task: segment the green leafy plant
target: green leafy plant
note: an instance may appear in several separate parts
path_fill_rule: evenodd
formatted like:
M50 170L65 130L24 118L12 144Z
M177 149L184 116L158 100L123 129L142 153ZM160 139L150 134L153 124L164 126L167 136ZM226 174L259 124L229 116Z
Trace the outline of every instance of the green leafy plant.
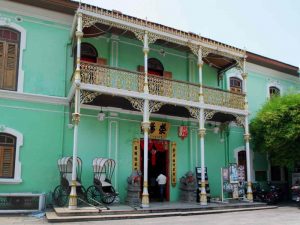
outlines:
M251 121L250 130L252 137L252 143L255 151L268 153L269 157L273 165L293 167L295 164L300 162L300 94L291 94L280 97L274 97L264 105L255 118Z

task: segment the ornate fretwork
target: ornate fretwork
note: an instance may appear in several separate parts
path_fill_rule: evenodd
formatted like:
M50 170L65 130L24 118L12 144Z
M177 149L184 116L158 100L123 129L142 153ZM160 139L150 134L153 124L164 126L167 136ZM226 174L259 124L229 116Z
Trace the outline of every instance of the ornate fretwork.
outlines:
M204 121L206 121L212 119L216 112L217 111L211 110L204 110Z
M196 119L199 120L200 118L200 109L195 107L186 107L189 111L191 116Z
M81 62L80 66L81 82L87 84L91 84L131 91L142 93L144 92L144 74L136 72L101 66L97 65L97 64ZM148 75L148 84L149 94L195 102L199 102L199 85L164 78L155 76ZM222 106L224 107L244 110L245 99L245 95L206 87L202 87L203 93L204 103L210 105Z
M236 119L236 124L242 127L245 127L245 116L244 115L232 114Z
M103 22L105 21L101 20L98 18L93 17L85 15L86 14L83 14L82 19L82 28L90 27L94 25L98 22Z
M207 104L221 106L238 109L244 110L245 95L237 93L230 92L226 91L203 87L203 91L204 103Z
M88 27L90 27L96 24L97 23L106 24L104 25L112 26L125 30L133 32L137 38L139 40L143 42L144 40L144 31L142 30L137 29L130 26L128 26L121 24L113 22L91 16L83 14L82 19L82 24L83 28Z
M80 97L80 101L82 104L87 103L89 103L93 101L97 96L101 95L101 93L97 92L93 92L89 91L81 90Z
M199 52L199 47L201 46L197 45L196 45L192 43L189 41L188 41L187 45L193 53L193 55L194 53L197 57Z
M144 112L144 99L140 99L131 97L126 97L127 100L130 101L130 102L133 107L134 108L142 112ZM154 101L149 101L149 112L151 113L159 111L159 109L166 103Z
M165 103L161 102L153 101L149 101L149 111L150 113L159 111L160 109Z
M81 68L80 73L81 71L81 81L82 83L99 85L114 88L138 92L143 92L144 80L144 75L140 73L127 71L128 70L123 70L115 68L111 68L97 65L92 63L85 63L81 62L80 66Z
M133 108L139 111L143 112L144 110L144 101L145 100L131 97L126 97L127 100L130 101L131 104Z
M212 54L214 50L204 47L202 47L202 56L203 58L207 57L211 52Z
M234 60L235 58L236 64L236 69L242 73L245 71L243 71L245 60L244 62L244 58L237 57L233 57Z
M148 33L148 44L151 44L157 42L155 41L161 38L157 35L152 33Z
M142 42L144 42L144 38L145 32L141 30L135 30L135 29L131 31L135 34L136 38Z
M140 30L133 30L131 31L135 34L136 38L142 42L144 42L144 38L145 34L146 31ZM159 40L159 36L155 34L147 32L148 38L148 44L150 44L155 43L158 38Z
M199 86L191 83L187 83L181 82L174 80L166 79L156 76L148 76L148 81L149 93L153 95L163 96L173 98L182 99L184 100L198 102L199 100Z

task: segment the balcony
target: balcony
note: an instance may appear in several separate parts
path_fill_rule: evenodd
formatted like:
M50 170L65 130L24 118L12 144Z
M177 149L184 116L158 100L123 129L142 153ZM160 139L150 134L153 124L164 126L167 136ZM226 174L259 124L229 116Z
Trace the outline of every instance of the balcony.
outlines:
M99 64L91 63L81 62L81 82L84 84L90 84L105 87L118 89L135 92L136 94L143 93L144 81L144 73L142 73L115 68L104 66L100 66ZM148 80L149 94L157 96L167 97L178 100L183 100L191 102L199 102L199 84L191 83L149 75L148 76ZM234 93L227 91L204 86L203 87L204 104L240 110L244 110L244 104L245 96L244 94Z

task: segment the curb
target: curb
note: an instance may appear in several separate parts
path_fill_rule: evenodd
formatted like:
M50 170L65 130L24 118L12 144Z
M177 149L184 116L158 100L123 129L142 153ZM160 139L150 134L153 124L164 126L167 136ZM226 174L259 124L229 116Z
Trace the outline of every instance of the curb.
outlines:
M174 212L152 213L125 214L113 215L100 215L78 216L58 216L53 212L47 212L46 215L48 222L54 223L63 222L67 222L90 221L94 221L113 220L136 219L148 218L159 217L182 216L202 215L209 214L225 213L245 211L262 210L279 208L276 206L265 206L261 207L257 207L239 208L231 209L209 210L196 211Z

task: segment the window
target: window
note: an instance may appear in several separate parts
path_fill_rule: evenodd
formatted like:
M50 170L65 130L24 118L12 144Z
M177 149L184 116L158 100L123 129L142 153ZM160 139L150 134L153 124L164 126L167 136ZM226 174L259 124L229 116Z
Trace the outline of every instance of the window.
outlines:
M231 77L230 80L230 91L238 93L242 93L243 89L242 88L242 80L238 78L234 77Z
M15 91L17 90L18 74L18 66L19 54L20 36L20 32L17 31L13 29L5 27L0 27L0 89Z
M154 75L160 76L164 76L164 68L162 64L159 60L154 58L150 58L149 60L148 58L148 73Z
M280 89L274 86L270 86L272 87L269 87L269 94L270 98L278 96L280 96Z
M0 178L14 178L14 170L16 146L16 137L13 136L9 134L4 133L0 133Z
M88 62L97 63L98 53L95 47L92 45L88 43L81 43L81 61ZM74 65L76 65L77 45L74 49Z
M21 146L23 145L23 134L18 131L0 124L0 184L18 184L22 182L21 175L21 163L19 159Z

